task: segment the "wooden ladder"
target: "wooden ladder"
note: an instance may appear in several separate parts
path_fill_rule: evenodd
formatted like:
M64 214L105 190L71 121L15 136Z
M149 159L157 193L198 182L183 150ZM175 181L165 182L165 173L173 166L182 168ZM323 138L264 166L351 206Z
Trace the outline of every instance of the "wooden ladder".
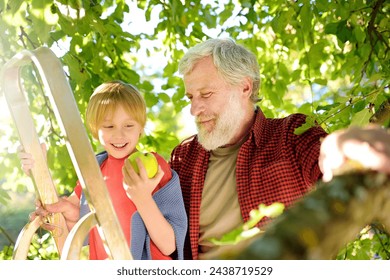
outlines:
M114 209L93 150L90 143L71 89L64 72L61 62L49 48L41 47L32 51L25 50L17 54L2 67L0 75L1 88L6 100L19 135L22 146L27 153L31 153L35 161L34 166L31 171L31 176L37 197L44 205L58 202L58 195L49 171L45 157L40 144L38 136L21 81L21 69L29 64L34 66L42 81L44 92L48 97L62 133L65 137L66 145L79 180L91 211L80 219L70 232L68 232L63 214L56 214L49 218L49 223L57 225L52 232L53 237L61 259L79 259L84 240L92 227L98 226L108 255L110 259L124 260L133 259ZM19 234L14 248L13 259L26 259L33 236L42 223L38 216L36 219L26 224Z

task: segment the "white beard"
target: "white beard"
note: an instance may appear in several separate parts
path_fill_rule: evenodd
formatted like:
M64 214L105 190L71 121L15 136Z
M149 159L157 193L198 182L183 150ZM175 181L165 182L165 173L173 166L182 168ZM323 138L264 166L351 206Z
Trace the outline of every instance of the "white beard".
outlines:
M242 124L242 122L245 116L245 111L240 105L240 101L238 97L238 93L232 93L230 97L229 101L225 109L220 115L216 117L214 129L210 132L203 128L197 123L198 135L198 140L201 145L207 150L213 150L217 148L228 144L237 132Z

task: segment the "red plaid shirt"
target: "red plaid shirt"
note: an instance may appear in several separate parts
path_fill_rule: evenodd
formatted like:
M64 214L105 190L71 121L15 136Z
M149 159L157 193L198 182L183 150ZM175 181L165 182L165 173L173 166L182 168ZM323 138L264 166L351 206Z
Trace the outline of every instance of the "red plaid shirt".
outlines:
M259 108L256 113L256 118L247 141L241 147L237 158L236 169L236 179L239 204L244 221L249 220L249 212L260 204L268 205L277 202L281 202L287 207L310 190L314 184L322 175L318 165L320 146L320 139L328 135L321 127L317 126L312 128L301 135L295 135L294 130L305 122L306 115L294 114L282 119L267 119ZM185 259L198 259L199 222L200 208L203 187L208 166L209 154L199 143L196 135L185 140L173 150L171 157L171 166L179 175L185 205L189 220L189 231L186 242L185 253ZM266 218L260 222L259 226L264 225Z

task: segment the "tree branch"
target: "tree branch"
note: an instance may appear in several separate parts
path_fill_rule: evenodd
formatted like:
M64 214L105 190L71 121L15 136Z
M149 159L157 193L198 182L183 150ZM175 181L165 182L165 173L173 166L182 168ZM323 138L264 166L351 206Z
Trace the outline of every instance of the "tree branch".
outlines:
M387 123L390 119L390 99L384 101L381 105L377 112L372 116L371 117L369 121L372 123L383 125L386 125L386 121Z
M390 176L380 173L368 172L347 174L338 176L328 183L319 182L316 190L311 192L264 228L265 233L255 239L244 249L238 252L227 252L220 258L232 259L334 259L338 251L349 242L355 239L363 228L368 224L378 221L388 228L390 227L390 181Z

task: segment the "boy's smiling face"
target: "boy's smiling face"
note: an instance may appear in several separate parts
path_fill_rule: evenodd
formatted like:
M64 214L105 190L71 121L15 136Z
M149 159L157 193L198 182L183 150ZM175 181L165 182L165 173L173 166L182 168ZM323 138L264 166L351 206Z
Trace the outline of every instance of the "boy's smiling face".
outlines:
M139 123L135 121L133 117L119 104L112 113L107 115L99 126L98 131L98 136L100 142L108 153L112 156L116 158L122 158L126 157L134 151L137 144L142 133L143 129Z

